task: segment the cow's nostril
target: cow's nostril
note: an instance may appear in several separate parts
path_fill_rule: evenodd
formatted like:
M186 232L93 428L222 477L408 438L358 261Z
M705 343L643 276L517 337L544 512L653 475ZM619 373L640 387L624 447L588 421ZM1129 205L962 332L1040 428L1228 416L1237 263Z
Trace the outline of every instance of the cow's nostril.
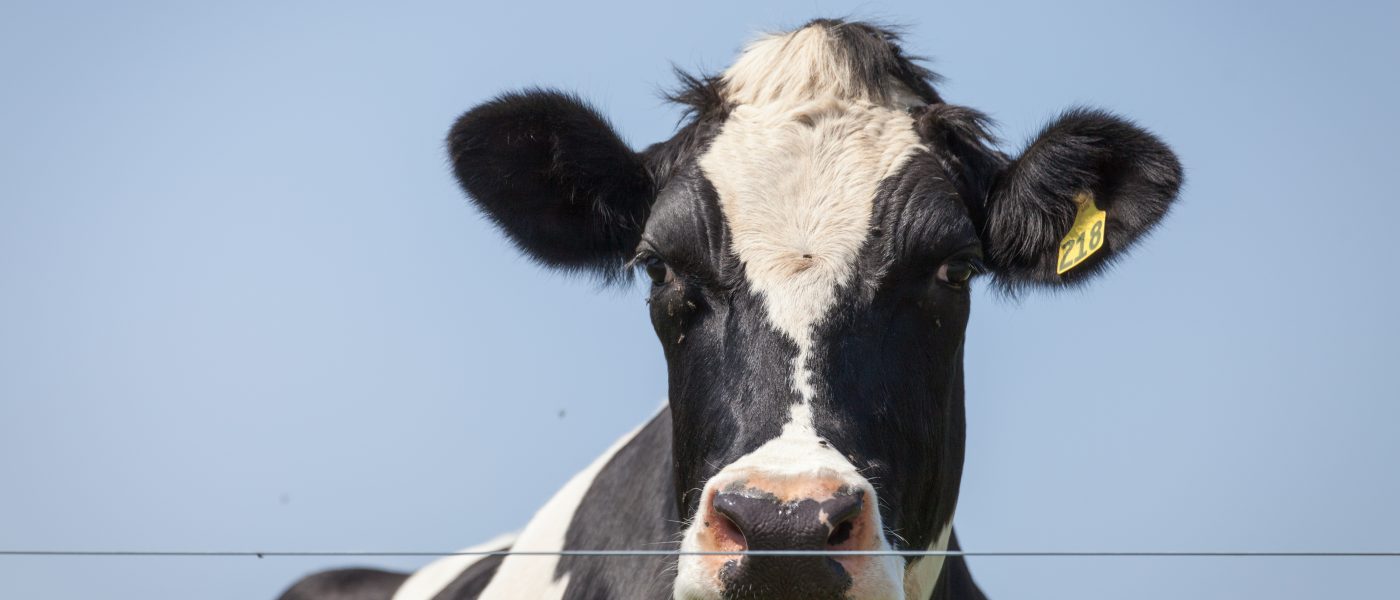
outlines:
M740 549L747 549L748 546L744 531L735 521L721 511L717 511L714 520L713 527L719 540L729 546L736 546Z
M856 520L862 512L863 506L863 493L852 493L854 494L839 495L826 502L824 507L828 512L827 521L833 525L831 532L826 541L829 546L837 546L849 540L854 529Z
M741 539L746 537L756 513L760 513L761 507L756 507L752 499L736 494L721 493L716 495L713 502L713 506L716 516L714 525L716 529L725 534L734 535Z
M839 524L827 539L828 546L838 546L846 541L850 538L854 525L850 519Z

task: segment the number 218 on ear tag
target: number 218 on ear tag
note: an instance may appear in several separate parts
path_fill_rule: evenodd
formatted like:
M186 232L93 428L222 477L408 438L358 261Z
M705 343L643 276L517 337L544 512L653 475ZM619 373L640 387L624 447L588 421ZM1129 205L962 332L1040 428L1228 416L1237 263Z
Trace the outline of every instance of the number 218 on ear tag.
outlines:
M1057 265L1057 274L1062 275L1080 264L1103 247L1106 224L1106 213L1097 207L1090 192L1081 192L1074 198L1079 210L1069 233L1060 241Z

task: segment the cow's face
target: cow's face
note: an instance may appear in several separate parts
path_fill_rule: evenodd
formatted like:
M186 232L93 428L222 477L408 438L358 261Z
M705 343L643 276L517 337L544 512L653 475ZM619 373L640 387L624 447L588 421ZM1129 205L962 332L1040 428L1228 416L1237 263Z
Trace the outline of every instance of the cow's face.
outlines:
M540 91L505 96L463 115L449 137L456 173L467 191L525 252L548 265L618 277L636 269L650 278L649 311L669 365L677 505L686 518L683 551L943 549L947 544L963 458L962 350L972 281L985 272L1006 286L1071 284L1093 274L1161 218L1180 184L1181 171L1172 153L1151 135L1116 117L1094 111L1067 112L1014 161L993 148L979 113L941 102L924 71L904 59L889 33L864 25L824 21L754 43L721 78L692 81L682 96L695 114L673 139L634 154L600 116L569 95ZM942 560L880 556L789 557L688 555L679 559L676 598L927 598ZM1088 198L1107 213L1093 254L1061 275L1060 245Z

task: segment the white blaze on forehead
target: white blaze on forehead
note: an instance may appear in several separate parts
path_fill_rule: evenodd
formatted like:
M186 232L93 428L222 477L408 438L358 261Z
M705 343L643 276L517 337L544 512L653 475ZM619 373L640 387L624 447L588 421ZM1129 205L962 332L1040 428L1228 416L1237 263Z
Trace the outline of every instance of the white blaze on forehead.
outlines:
M865 103L826 98L795 105L736 106L699 165L718 193L720 205L731 231L732 247L743 264L745 275L753 291L764 298L770 323L796 344L800 354L798 368L804 370L814 325L830 310L839 288L851 282L858 253L869 235L874 198L880 181L892 174L919 145L910 117L900 111ZM793 382L806 401L812 392L804 376Z
M731 231L732 245L753 291L764 298L770 323L794 342L798 349L793 384L805 403L812 399L806 364L812 345L812 329L832 307L839 288L851 282L858 253L869 235L874 199L879 183L894 172L921 146L910 117L895 100L878 104L866 81L859 81L825 27L813 26L782 36L771 36L754 43L723 77L728 101L735 105L699 165L717 191L721 208Z

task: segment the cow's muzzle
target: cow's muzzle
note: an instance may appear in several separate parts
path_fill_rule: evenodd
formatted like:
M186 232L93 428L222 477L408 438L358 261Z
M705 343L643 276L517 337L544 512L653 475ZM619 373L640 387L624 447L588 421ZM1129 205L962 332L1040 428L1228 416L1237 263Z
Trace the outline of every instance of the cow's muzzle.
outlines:
M751 472L710 487L701 504L692 549L707 552L733 552L737 554L711 556L700 562L716 579L721 597L727 600L845 599L860 586L857 580L870 573L870 556L804 554L798 556L738 554L745 551L806 552L875 550L881 546L878 518L871 494L863 485L851 485L850 479L834 476L771 477Z

